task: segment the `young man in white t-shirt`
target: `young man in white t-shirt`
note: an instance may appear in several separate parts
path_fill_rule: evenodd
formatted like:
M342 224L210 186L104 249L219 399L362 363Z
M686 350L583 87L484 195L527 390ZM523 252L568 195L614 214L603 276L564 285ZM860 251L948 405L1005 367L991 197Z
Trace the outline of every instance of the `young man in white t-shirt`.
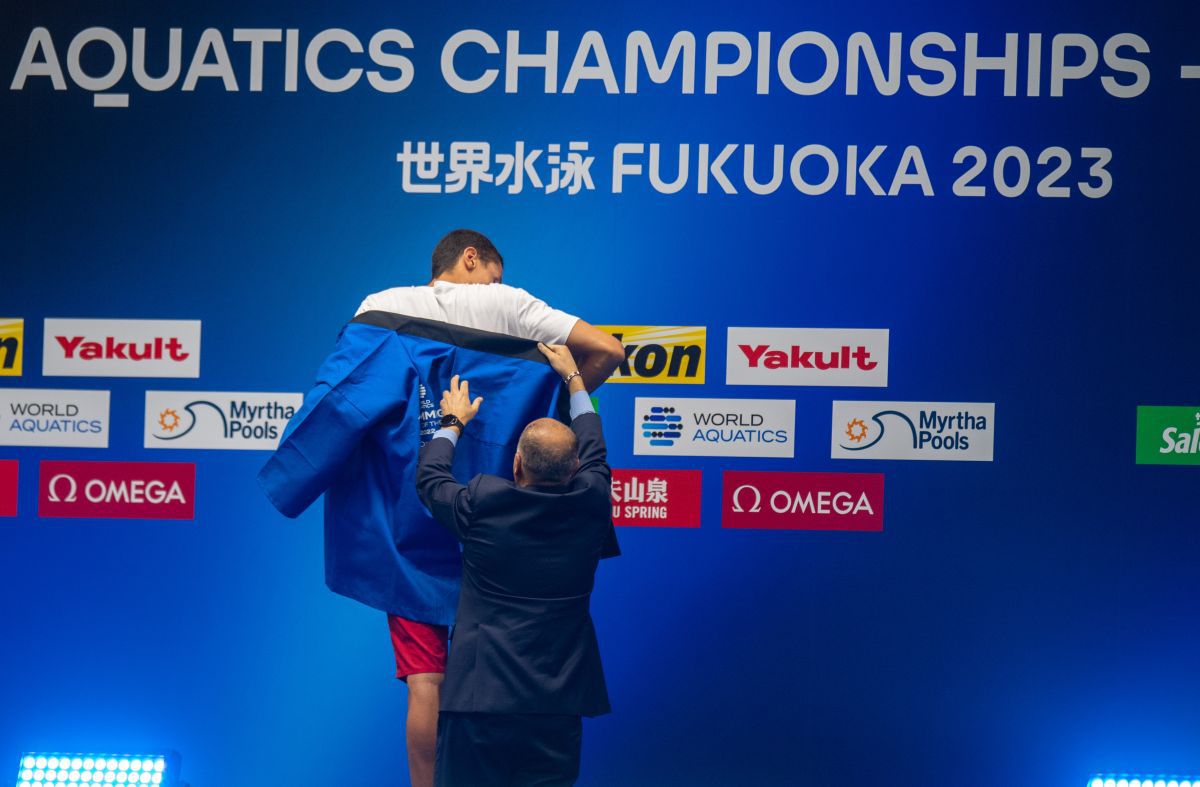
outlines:
M624 359L622 343L579 318L552 308L522 289L502 284L503 258L488 238L472 230L461 229L450 232L437 245L432 256L432 279L427 286L396 287L367 296L356 313L375 310L408 315L538 341L548 345L566 344L576 360L586 388L591 392L601 385ZM397 676L408 684L407 744L410 775L413 787L432 787L435 755L439 691L446 666L448 627L388 615L397 668Z

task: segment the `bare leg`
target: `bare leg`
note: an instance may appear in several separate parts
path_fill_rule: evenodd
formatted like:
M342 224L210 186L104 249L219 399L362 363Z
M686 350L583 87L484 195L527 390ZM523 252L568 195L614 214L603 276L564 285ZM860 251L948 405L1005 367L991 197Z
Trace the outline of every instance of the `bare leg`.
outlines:
M444 677L444 673L418 673L407 676L408 698L406 737L411 784L415 787L433 787L439 693L439 689Z

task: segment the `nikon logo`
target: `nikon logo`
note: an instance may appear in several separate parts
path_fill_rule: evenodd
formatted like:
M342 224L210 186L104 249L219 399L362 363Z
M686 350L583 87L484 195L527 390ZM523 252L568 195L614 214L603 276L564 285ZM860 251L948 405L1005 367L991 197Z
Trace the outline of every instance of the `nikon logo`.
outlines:
M622 342L626 357L608 382L638 382L704 384L705 380L706 330L704 326L665 327L659 326L596 326Z
M22 372L23 319L9 318L0 318L0 376L20 376Z

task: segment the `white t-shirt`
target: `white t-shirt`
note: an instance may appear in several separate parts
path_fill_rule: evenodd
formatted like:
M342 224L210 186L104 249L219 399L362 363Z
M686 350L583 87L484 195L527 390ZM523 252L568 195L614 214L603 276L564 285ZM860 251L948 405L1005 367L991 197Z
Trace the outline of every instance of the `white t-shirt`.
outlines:
M461 284L438 280L431 286L408 286L392 288L367 296L355 314L376 310L406 315L553 344L563 344L579 318L552 308L522 289L502 284Z

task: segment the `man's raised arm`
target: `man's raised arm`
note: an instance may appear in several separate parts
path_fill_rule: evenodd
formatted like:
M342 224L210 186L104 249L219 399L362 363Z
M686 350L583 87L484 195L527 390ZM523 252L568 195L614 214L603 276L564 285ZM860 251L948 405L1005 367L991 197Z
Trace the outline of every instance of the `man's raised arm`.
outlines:
M471 512L470 495L467 488L455 480L451 471L456 443L464 425L476 415L482 401L482 396L470 401L468 381L459 382L459 376L455 375L451 380L451 389L443 393L441 407L443 414L443 427L435 433L433 439L421 449L416 477L418 495L437 521L450 530L460 542L465 540L470 524Z
M596 473L600 473L606 486L611 475L606 459L606 449L599 417L594 410L583 381L582 369L577 365L570 349L562 345L547 345L539 342L538 348L546 357L554 371L563 377L568 389L570 409L571 426L578 439L579 466L575 473L576 477Z
M575 478L583 478L587 483L607 500L611 489L611 470L607 462L606 446L600 418L594 410L569 349L564 346L549 346L539 343L539 348L549 361L553 369L566 379L570 398L571 429L575 432L578 442L579 466L575 474ZM614 527L610 523L608 532L601 550L601 558L615 557L621 554Z
M620 341L581 319L576 322L566 340L566 346L577 361L583 384L587 391L593 391L606 381L611 374L625 360L624 349Z

